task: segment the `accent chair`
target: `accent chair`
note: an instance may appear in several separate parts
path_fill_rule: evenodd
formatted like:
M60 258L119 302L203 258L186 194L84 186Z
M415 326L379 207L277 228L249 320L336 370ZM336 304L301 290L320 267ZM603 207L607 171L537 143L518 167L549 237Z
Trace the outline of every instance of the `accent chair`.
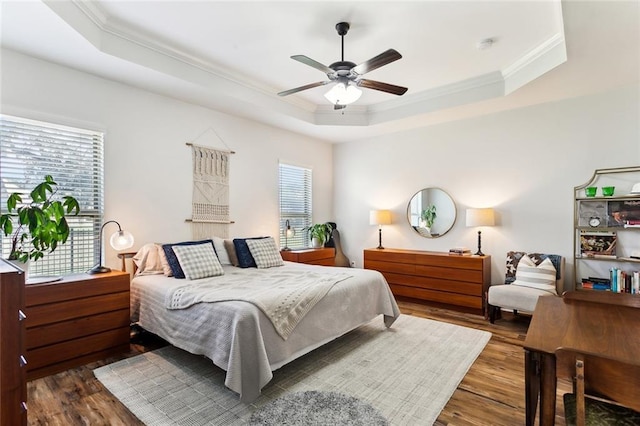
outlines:
M517 315L519 311L531 313L535 310L536 303L539 297L554 296L562 295L564 288L563 282L564 278L565 258L559 255L539 253L529 253L518 251L509 251L506 257L506 271L504 284L493 284L489 287L487 297L487 308L490 322L493 323L500 314L502 308L511 310Z

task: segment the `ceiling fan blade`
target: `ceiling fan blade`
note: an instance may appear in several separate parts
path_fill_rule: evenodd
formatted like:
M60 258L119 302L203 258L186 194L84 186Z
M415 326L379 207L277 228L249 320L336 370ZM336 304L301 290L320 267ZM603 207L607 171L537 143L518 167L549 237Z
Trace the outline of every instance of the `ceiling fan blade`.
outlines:
M394 49L388 49L388 50L362 63L351 69L352 73L357 73L355 74L361 75L376 69L397 60L402 58L402 55Z
M408 88L390 84L371 80L363 79L359 81L358 86L366 88L385 92L397 95L403 95L408 89Z
M334 110L339 110L344 109L348 106L346 105L335 104L334 106Z
M278 96L285 96L305 90L325 85L331 82L329 81L321 81L323 82L318 82L309 84L295 88L284 91L278 93Z
M321 71L327 74L330 74L334 72L334 70L325 65L322 64L304 55L295 55L290 58L307 65L308 65Z

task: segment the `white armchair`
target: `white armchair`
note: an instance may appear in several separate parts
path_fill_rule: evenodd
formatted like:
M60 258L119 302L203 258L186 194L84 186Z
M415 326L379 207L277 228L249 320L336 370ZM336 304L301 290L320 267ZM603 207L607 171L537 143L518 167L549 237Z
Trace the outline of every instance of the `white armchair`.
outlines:
M562 295L564 287L563 283L565 264L565 258L559 255L536 253L529 253L511 251L507 253L505 284L490 285L488 292L487 300L489 319L492 324L499 315L502 308L511 310L516 314L520 311L531 313L534 311L538 298L556 295ZM524 256L528 256L523 263L520 263Z

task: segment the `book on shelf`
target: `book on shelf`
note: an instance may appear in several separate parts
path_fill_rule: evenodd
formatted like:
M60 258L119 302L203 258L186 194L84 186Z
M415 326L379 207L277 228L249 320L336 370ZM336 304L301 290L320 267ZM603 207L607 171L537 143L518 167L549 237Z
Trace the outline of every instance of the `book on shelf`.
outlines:
M602 290L611 290L611 283L609 279L603 278L589 277L591 278L583 278L581 281L581 287L585 289Z
M594 277L588 277L586 280L593 282L597 282L601 283L610 284L611 282L610 278ZM585 280L584 278L583 280Z
M611 291L614 292L621 293L640 294L640 271L635 271L629 272L621 270L618 268L611 268L610 274L611 278Z
M454 247L449 250L449 254L464 255L471 255L471 250L465 247Z
M589 283L581 283L581 288L586 290L605 291L611 291L611 288L608 286L596 285Z

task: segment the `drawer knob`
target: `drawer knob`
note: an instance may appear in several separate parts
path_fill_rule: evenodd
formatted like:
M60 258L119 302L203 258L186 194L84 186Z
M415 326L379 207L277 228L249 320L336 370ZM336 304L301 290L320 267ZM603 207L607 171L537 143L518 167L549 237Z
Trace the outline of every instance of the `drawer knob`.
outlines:
M23 402L20 403L21 408L23 412L27 412L27 403L23 401Z
M20 355L19 360L20 367L23 367L28 364L27 363L26 358L22 355Z
M26 319L27 317L22 310L18 310L18 317L19 321L22 321Z

